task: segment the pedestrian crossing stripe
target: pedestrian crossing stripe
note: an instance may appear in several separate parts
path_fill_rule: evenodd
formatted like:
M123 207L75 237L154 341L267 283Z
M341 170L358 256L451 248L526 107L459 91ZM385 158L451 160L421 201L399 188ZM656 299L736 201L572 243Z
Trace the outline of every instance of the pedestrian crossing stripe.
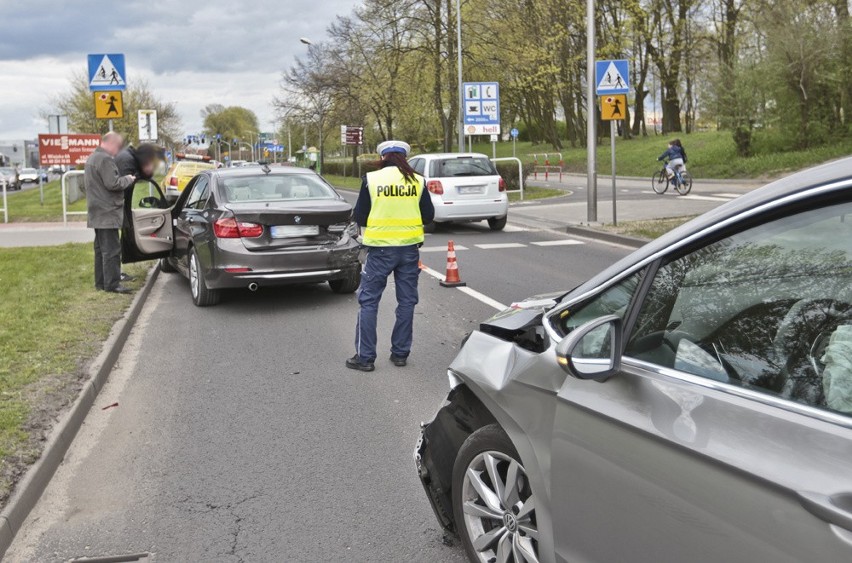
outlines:
M93 75L90 80L89 87L92 88L115 87L120 88L126 86L126 82L122 74L107 54L104 54Z
M554 246L561 246L580 245L585 244L581 241L572 239L566 239L562 240L555 240L534 242L530 243L533 245L545 247Z

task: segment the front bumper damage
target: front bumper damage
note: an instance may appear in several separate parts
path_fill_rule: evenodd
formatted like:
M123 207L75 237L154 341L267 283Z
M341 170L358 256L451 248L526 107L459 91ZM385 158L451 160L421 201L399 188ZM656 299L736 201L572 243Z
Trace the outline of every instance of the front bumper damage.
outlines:
M445 530L456 534L456 529L452 506L452 479L453 469L457 454L465 440L476 430L495 421L466 386L458 384L449 394L446 401L438 411L432 421L421 424L420 434L415 447L414 456L417 472L438 521ZM450 372L451 379L455 376Z

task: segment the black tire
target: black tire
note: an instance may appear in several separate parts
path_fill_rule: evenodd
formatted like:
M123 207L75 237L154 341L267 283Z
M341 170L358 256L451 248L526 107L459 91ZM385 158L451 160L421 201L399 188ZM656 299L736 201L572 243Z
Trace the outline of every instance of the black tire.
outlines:
M202 268L195 248L191 248L189 259L190 282L191 296L195 305L199 307L204 307L216 305L221 300L221 291L208 288L205 281L203 268Z
M487 220L489 226L492 231L503 231L507 223L507 216L500 218L491 218Z
M693 180L691 176L686 170L680 172L681 178L682 181L677 184L676 188L679 194L684 196L689 194L691 190L693 184Z
M425 225L424 226L424 233L435 233L437 228L437 224L435 222L431 222Z
M361 276L360 269L354 269L344 278L328 281L329 286L332 291L337 294L350 294L355 292L359 288Z
M669 185L669 181L665 172L661 170L655 173L651 178L651 182L653 191L658 194L663 195L667 190Z
M452 504L456 529L470 561L495 560L500 541L516 539L535 554L538 560L538 541L526 532L531 529L537 530L535 510L528 510L535 504L529 482L517 451L508 436L498 424L492 424L479 429L467 438L457 454L453 469L452 482ZM493 491L499 490L493 483L490 471L478 469L486 458L494 459L498 474L510 496L507 500L500 499L500 508L495 510L486 505L481 497L470 488L465 491L465 480L469 468L478 475L482 482ZM474 542L485 538L487 533L502 528L507 531L497 534L500 540L477 551ZM480 514L467 515L464 508L466 503L493 513L499 517L484 517ZM510 488L507 478L511 462L516 463L515 484ZM515 529L509 533L510 525L505 521L510 511L518 518L513 520Z
M161 272L168 273L174 273L178 271L171 263L168 258L161 258L159 262L159 267Z

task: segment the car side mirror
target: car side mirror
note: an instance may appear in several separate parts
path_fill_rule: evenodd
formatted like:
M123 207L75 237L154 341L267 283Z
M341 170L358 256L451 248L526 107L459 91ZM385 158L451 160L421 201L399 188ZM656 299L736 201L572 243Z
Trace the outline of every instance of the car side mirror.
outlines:
M575 378L604 381L617 373L621 366L622 332L622 319L614 315L608 315L589 322L576 328L556 346L557 361L564 371Z

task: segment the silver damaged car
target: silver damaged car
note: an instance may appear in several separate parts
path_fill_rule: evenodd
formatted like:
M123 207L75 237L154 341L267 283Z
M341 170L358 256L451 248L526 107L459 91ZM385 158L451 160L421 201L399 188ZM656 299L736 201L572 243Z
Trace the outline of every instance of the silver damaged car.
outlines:
M829 562L852 561L852 159L845 159L790 176L732 201L654 241L572 291L523 301L489 320L467 338L448 372L451 392L433 420L423 425L414 456L418 473L440 525L459 536L470 559L481 562Z

